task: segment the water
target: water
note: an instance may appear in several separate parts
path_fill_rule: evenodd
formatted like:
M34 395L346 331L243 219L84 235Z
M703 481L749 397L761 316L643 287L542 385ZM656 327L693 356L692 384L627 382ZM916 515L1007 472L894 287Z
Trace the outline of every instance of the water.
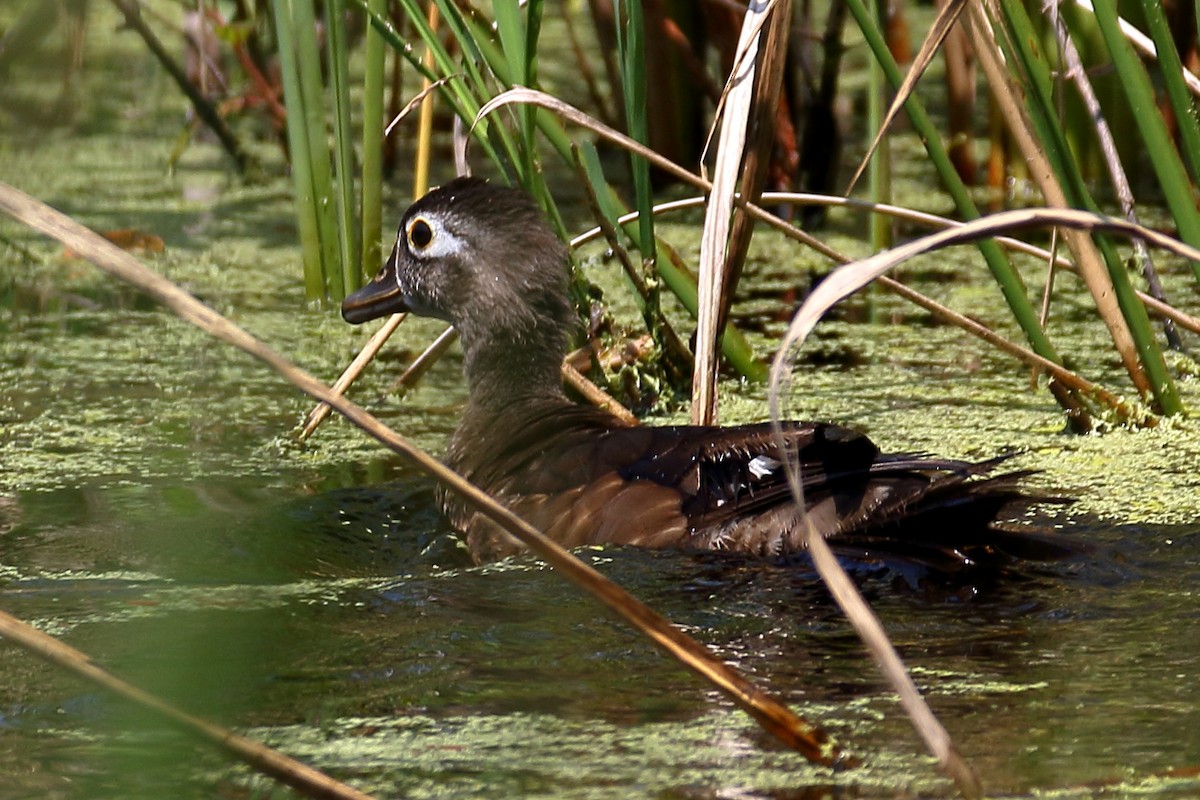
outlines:
M77 647L120 676L383 797L942 797L954 791L927 758L851 631L808 569L677 553L601 549L580 554L829 732L863 764L841 774L811 767L769 742L741 712L530 557L474 568L435 511L430 484L343 423L329 423L304 447L290 437L310 403L245 357L216 346L137 295L3 220L0 245L0 607ZM1152 430L1069 437L1046 392L1026 390L1027 374L965 337L881 298L874 323L824 322L796 381L793 414L858 425L888 448L978 458L1017 448L1016 467L1042 469L1033 486L1079 498L1056 521L1094 548L1087 558L977 586L914 586L895 574L860 574L862 586L929 700L993 795L1200 795L1200 635L1197 624L1200 440L1190 419ZM168 87L127 38L103 39L87 124L2 128L0 175L100 228L142 227L165 238L167 250L151 263L315 373L331 381L366 335L303 304L286 179L239 187L212 145L194 145L172 178L161 170L181 113ZM214 797L266 793L272 783L6 642L0 645L0 798ZM354 395L424 447L438 451L455 422L463 388L453 356L403 401L381 398L390 377L438 328L421 322L406 329ZM947 301L998 322L993 287L961 278L981 271L968 251L908 277ZM1053 332L1091 378L1124 386L1078 295L1067 294ZM753 252L762 287L807 285L809 261L765 236ZM724 386L724 420L763 418L760 388ZM757 301L738 321L773 332L786 308ZM1186 267L1163 264L1177 297L1188 297ZM1190 406L1198 395L1185 358L1175 361ZM853 235L856 223L835 220L833 237ZM39 107L38 95L21 95L21 108Z
M425 482L411 478L389 484L387 496L370 490L340 490L290 501L219 481L186 487L198 508L183 512L166 492L52 492L20 497L26 518L5 533L4 609L49 630L134 682L382 796L767 796L839 785L864 796L942 795L951 789L928 763L845 623L808 571L676 553L592 551L583 556L833 734L865 764L841 775L811 768L771 744L738 712L531 558L480 568L469 567L434 513ZM1115 781L1117 790L1186 796L1198 790L1195 780L1159 781L1153 777L1196 762L1197 734L1196 536L1180 529L1076 529L1104 546L1085 561L978 589L911 589L885 576L865 579L864 588L928 697L992 792L1017 794ZM4 704L0 724L0 770L11 777L2 797L205 796L261 781L11 646L0 649Z
M124 678L382 796L747 797L851 792L863 796L945 795L953 789L930 763L845 622L808 569L677 553L597 550L583 556L839 739L864 766L834 775L772 745L741 714L531 557L473 568L436 512L430 484L337 422L303 448L288 435L309 404L243 356L218 350L159 310L34 310L17 303L3 315L4 490L0 504L0 607L62 638ZM1198 526L1154 524L1100 519L1094 489L1083 488L1079 508L1060 519L1070 534L1095 546L1085 559L979 586L912 586L896 574L861 575L864 588L920 685L991 792L1020 795L1058 790L1187 796L1200 790L1196 778L1169 776L1200 761L1197 612ZM0 647L0 797L205 797L269 783L10 645ZM1025 396L999 417L985 388L1015 380L985 355L982 373L914 384L901 376L931 369L925 361L872 361L844 371L813 367L807 403L858 409L847 417L898 449L940 437L955 456L1034 441L1047 452L1039 482L1078 488L1092 479L1062 468L1064 451L1093 462L1112 436L1077 439L1038 429L1057 415L1044 399ZM326 316L295 313L295 296L285 296L244 319L281 343L297 342L321 374L332 374L349 333ZM393 422L435 449L453 425L462 388L452 359L402 404L376 402ZM923 393L941 396L942 414L920 412ZM1130 434L1151 456L1162 434ZM376 373L359 395L370 399L389 376ZM757 402L757 390L731 394L731 407ZM917 332L925 342L957 337L941 328ZM985 441L954 440L948 431L966 429Z

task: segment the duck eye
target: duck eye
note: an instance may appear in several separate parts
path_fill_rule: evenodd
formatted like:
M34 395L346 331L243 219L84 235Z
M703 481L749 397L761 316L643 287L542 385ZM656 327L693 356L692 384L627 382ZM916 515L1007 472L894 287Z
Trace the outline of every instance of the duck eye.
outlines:
M428 222L422 218L418 218L409 225L408 234L409 241L414 248L420 250L424 250L432 242L434 234L432 229Z

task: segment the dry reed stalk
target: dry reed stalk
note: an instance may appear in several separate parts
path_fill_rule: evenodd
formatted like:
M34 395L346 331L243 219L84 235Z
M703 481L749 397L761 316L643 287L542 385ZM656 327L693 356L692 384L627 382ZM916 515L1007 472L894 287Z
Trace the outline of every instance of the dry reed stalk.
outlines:
M187 733L209 742L239 759L258 771L286 784L305 796L333 800L371 800L371 797L267 746L176 708L157 697L113 675L98 665L86 654L0 610L0 636L18 645L27 651L162 718Z
M101 270L144 291L182 319L264 363L299 390L330 405L353 424L407 460L527 546L580 589L586 591L677 660L681 664L718 689L776 739L815 763L836 768L851 763L824 731L801 718L658 613L620 587L423 450L404 439L360 406L331 392L329 388L211 308L98 235L55 210L0 181L0 210L34 229L76 249Z
M1015 87L993 35L991 25L981 4L972 2L968 7L972 43L980 63L987 77L988 86L1001 110L1003 119L1013 121L1006 127L1030 166L1030 173L1051 209L1070 209L1064 189L1056 178L1040 144L1032 137L1034 128L1026 112L1019 90ZM1108 329L1116 350L1140 395L1147 398L1153 394L1151 385L1140 360L1131 332L1118 304L1113 284L1097 247L1087 234L1079 230L1063 231L1063 237L1097 306L1097 312Z
M353 384L377 354L387 340L407 317L407 313L398 313L390 316L375 333L338 378L330 389L334 394L340 396ZM309 414L298 437L301 442L307 440L315 430L329 415L332 410L328 404L321 402Z

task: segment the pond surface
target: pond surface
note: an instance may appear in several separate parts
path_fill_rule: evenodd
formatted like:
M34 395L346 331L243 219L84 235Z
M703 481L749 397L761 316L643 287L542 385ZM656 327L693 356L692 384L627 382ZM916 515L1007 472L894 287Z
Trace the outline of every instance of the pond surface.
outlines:
M258 365L209 341L145 300L6 220L0 224L0 607L81 649L111 671L185 708L264 741L379 797L903 797L952 795L812 571L707 556L603 548L580 554L829 732L864 764L842 774L814 768L769 742L731 705L531 557L472 567L434 508L430 483L337 420L303 446L291 434L311 404ZM794 415L851 423L888 448L978 458L1017 448L1014 467L1041 469L1032 485L1079 499L1042 520L1094 545L1089 557L975 586L912 585L896 574L859 574L860 582L925 694L992 795L1200 795L1200 448L1194 419L1154 429L1069 437L1046 391L1028 389L1028 372L887 298L876 298L875 322L824 323L795 381ZM135 227L163 237L167 250L146 260L316 374L332 380L367 336L303 302L287 180L240 186L210 144L193 145L172 178L163 169L183 106L126 38L95 44L107 56L85 79L123 92L91 95L72 122L22 125L38 99L1 89L0 177L102 229ZM8 643L0 643L0 798L255 797L273 784ZM403 400L382 397L392 375L438 331L434 324L408 324L354 396L422 446L440 451L464 394L453 355ZM934 259L908 277L942 299L1004 327L990 287L960 277L980 270L966 250L959 264ZM1080 296L1064 296L1056 333L1089 377L1124 387ZM766 236L755 249L758 287L806 286L811 264ZM762 388L726 386L726 421L764 417ZM1175 359L1186 402L1198 405L1194 362ZM739 319L750 328L787 309L756 301ZM1185 267L1165 264L1178 297L1191 297ZM834 217L833 238L859 235L859 221ZM612 280L611 265L593 264L598 280Z

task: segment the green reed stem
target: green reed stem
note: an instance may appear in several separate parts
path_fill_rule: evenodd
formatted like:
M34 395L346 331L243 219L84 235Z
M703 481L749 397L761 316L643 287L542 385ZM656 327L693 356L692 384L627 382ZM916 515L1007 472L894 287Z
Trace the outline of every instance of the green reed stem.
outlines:
M645 145L649 145L649 128L647 102L647 89L648 79L645 55L645 36L641 2L637 0L617 0L614 5L619 72L622 83L621 89L624 100L627 131L630 137ZM633 239L637 244L644 260L656 260L656 248L654 232L653 197L648 163L640 156L630 153L630 165L635 194L635 206L639 213L637 234Z
M988 240L979 242L978 246L1014 317L1036 353L1058 364L1064 363L1041 327L1037 311L1029 300L1022 280L1004 252L996 242ZM916 94L909 96L905 102L905 108L917 133L926 147L927 153L941 181L951 196L961 217L967 220L978 218L981 213L954 168L942 143L941 133L934 126ZM848 7L855 18L876 60L880 64L893 88L898 89L902 82L903 77L872 17L862 0L847 0Z
M1122 70L1122 85L1135 109L1135 119L1142 128L1150 156L1182 240L1194 246L1200 244L1194 237L1200 235L1200 218L1194 200L1194 182L1200 179L1200 131L1195 104L1183 78L1181 61L1159 0L1142 0L1142 7L1157 51L1163 81L1173 109L1192 181L1188 180L1178 153L1155 106L1153 91L1141 62L1122 38L1121 56L1113 55L1119 70L1128 69L1131 73L1128 84ZM1107 39L1110 16L1106 9L1103 14L1096 14L1102 33ZM1192 262L1195 277L1200 281L1200 263ZM1142 114L1148 103L1151 113ZM1136 91L1138 96L1136 103L1131 93Z
M326 265L331 289L338 301L362 285L359 255L359 228L356 216L356 201L354 189L354 165L353 132L350 104L349 54L345 25L345 0L325 0L325 18L328 31L327 48L331 87L334 101L334 137L338 191L336 198L336 213L340 259Z
M287 132L292 163L292 170L306 294L308 300L318 300L324 297L325 289L316 195L313 180L311 151L308 128L304 123L304 96L300 88L300 77L293 31L291 0L272 0L285 103L288 110Z
M296 46L298 73L300 77L300 90L303 97L303 123L308 129L309 155L313 185L314 207L320 240L324 295L340 295L340 283L335 289L333 275L339 256L339 234L335 210L332 167L328 139L328 130L321 67L322 54L318 40L314 0L291 0L293 35Z
M667 253L657 248L666 246L655 239L654 256L659 277L677 298L693 319L697 318L699 305L697 281L695 276L677 266ZM767 366L755 358L753 351L741 332L730 323L726 328L721 341L722 352L733 368L748 379L758 382L765 381L767 376ZM595 196L605 216L615 225L626 210L612 189L603 178L598 156L593 145L586 143L580 146L581 160L592 184ZM623 231L633 242L639 233L639 228L633 221L620 226Z
M508 85L536 86L535 47L531 48L530 27L540 28L536 21L539 17L541 4L530 3L526 10L532 24L528 26L519 6L517 0L498 0L493 5L502 56L508 71ZM534 110L528 106L516 109L517 137L522 146L519 167L520 180L523 185L531 185L535 174L533 141L534 129Z
M1161 3L1156 0L1142 0L1142 7L1150 33L1156 46L1162 79L1174 112L1183 144L1183 153L1190 168L1193 180L1200 180L1200 124L1197 119L1197 111L1186 82L1183 77L1183 66Z
M1065 132L1058 121L1049 65L1037 48L1037 36L1031 21L1020 2L1010 0L1000 5L1013 36L1001 38L1002 45L1011 44L1010 55L1022 69L1027 79L1027 106L1039 137L1072 207L1099 212L1099 208L1087 187L1077 163L1071 157ZM1094 240L1106 264L1121 313L1125 320L1152 391L1162 413L1169 415L1182 412L1182 404L1149 320L1145 307L1138 297L1119 253L1109 237L1096 234ZM1166 159L1169 149L1179 176L1187 174L1169 141L1165 150L1159 145L1157 156L1151 154L1162 179L1161 168L1154 158ZM1139 126L1155 127L1153 123L1143 123L1142 117L1152 116L1162 125L1157 109L1152 100L1147 107L1133 107ZM1113 28L1117 28L1115 9L1096 3L1096 19L1103 31L1106 24L1101 18L1108 18ZM1143 102L1153 95L1143 69L1140 76L1147 84L1128 94L1131 102ZM1136 73L1126 64L1129 75L1122 74L1122 82L1138 80ZM1121 46L1127 45L1117 31ZM1194 234L1200 237L1200 224Z
M1200 247L1200 215L1197 211L1191 184L1186 169L1158 108L1156 94L1144 65L1120 31L1115 5L1097 2L1095 17L1120 78L1120 84L1129 102L1165 200L1184 242ZM1165 47L1158 51L1175 53L1168 35ZM1200 265L1194 265L1197 269L1200 278Z
M365 35L365 65L363 99L363 122L361 199L360 203L362 256L361 265L357 270L359 277L373 275L382 261L382 166L384 120L385 44L383 37L373 26L368 26ZM386 14L388 0L368 0L368 8L371 13L379 15Z
M462 21L481 60L487 65L500 85L507 89L519 81L514 81L505 51L491 38L487 29L478 20L468 17ZM571 140L555 116L540 108L534 108L532 117L536 129L542 133L565 163L572 163ZM565 225L550 192L545 185L541 169L535 168L532 181L526 182L525 186L539 201L550 217L552 224L562 237L566 236ZM535 167L537 163L535 140L531 133L526 140L524 134L514 144L527 150ZM528 41L527 47L537 45ZM505 130L503 126L495 126L500 130ZM540 30L540 21L536 27Z
M873 202L880 204L888 204L892 201L890 141L886 133L880 140L868 169L869 194ZM868 64L868 129L872 137L878 134L890 104L887 99L888 85L884 71L877 61L871 60ZM892 221L885 215L877 214L870 217L872 248L877 251L887 249L893 246ZM875 26L880 29L885 11L882 0L872 0L870 8Z

